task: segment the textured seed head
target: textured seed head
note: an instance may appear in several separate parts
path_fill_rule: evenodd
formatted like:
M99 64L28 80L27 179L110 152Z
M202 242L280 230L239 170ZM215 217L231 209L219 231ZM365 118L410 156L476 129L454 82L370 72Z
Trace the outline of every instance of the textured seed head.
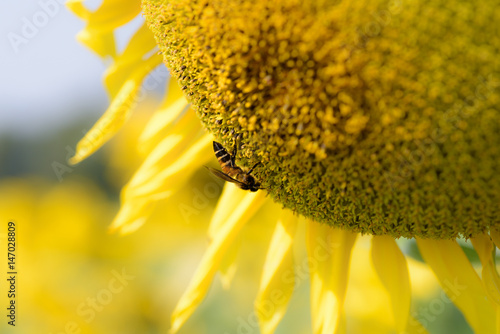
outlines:
M468 237L500 224L500 11L499 0L481 0L473 2L451 1L395 0L323 1L315 0L241 1L144 0L143 5L146 18L171 73L179 82L207 129L227 147L232 148L238 135L240 147L237 159L244 167L263 161L254 174L275 200L303 215L317 221L363 233L410 237L452 238L460 235Z

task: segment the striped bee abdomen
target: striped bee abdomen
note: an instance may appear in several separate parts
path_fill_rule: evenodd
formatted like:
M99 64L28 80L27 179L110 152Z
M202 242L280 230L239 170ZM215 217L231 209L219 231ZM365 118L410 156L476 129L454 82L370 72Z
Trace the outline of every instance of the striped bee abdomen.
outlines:
M214 151L219 163L223 169L226 167L234 167L234 163L231 156L223 146L219 143L214 141L213 143L213 147Z

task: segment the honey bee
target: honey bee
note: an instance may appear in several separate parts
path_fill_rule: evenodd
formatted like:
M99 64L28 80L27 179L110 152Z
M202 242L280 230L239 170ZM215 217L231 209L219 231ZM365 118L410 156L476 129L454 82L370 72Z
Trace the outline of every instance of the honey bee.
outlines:
M260 183L256 182L255 178L251 174L255 167L261 163L259 162L252 167L246 174L241 168L237 166L235 161L236 153L236 144L232 155L230 155L224 147L219 142L213 141L213 147L214 151L222 170L222 171L206 166L205 167L212 173L219 178L226 181L234 183L240 188L244 190L248 190L255 192L260 189L265 189L260 187Z

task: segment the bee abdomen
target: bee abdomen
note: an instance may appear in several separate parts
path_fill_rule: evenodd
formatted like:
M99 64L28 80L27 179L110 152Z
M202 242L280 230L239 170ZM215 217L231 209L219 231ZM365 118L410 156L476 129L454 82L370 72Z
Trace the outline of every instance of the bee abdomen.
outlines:
M213 144L214 151L217 158L221 166L221 167L229 164L230 165L232 166L232 160L230 155L222 145L214 141Z

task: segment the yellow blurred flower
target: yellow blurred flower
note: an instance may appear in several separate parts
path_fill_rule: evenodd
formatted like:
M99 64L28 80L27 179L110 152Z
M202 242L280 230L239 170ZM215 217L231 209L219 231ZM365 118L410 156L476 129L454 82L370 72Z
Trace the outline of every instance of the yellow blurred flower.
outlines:
M229 1L144 0L143 7L147 22L137 30L124 51L117 54L112 33L140 13L140 3L106 0L94 13L86 9L79 0L72 0L67 6L88 23L78 38L99 55L113 60L104 80L111 98L110 107L79 144L71 163L77 163L92 154L122 127L138 99L143 80L163 60L182 87L171 82L161 107L157 109L138 140L139 147L144 147L145 160L121 192L121 207L110 228L123 234L138 230L150 216L155 206L173 199L202 164L216 160L211 148L214 137L228 147L241 144L238 160L244 166L264 162L254 173L267 189L256 194L243 192L230 184L225 186L210 222L208 249L172 316L172 332L178 331L203 300L217 271L221 272L223 284L229 286L237 267L235 256L244 225L256 214L264 214L262 231L268 231L270 221L275 222L254 307L261 333L273 333L284 316L297 284L308 274L313 333L338 333L348 331L350 314L378 320L376 332L421 333L431 319L410 310L412 293L407 259L394 239L400 237L415 238L421 255L448 296L430 301L428 309L436 315L445 304L453 302L476 333L495 333L500 322L500 279L495 267L494 245L500 246L499 221L500 179L498 175L500 152L498 102L500 36L497 23L500 18L498 6L484 0L473 3L408 1L313 1L239 2ZM192 190L192 198L178 207L183 219L189 220L218 193L218 183L212 182ZM374 275L364 275L352 259L359 233L371 234L369 249ZM455 239L459 237L470 238L483 266L479 276ZM347 289L351 270L367 282L359 291ZM305 237L306 261L296 264L295 247ZM350 325L357 332L373 333L376 327ZM376 301L375 307L358 302L367 296ZM286 208L266 200L266 193ZM308 218L303 230L300 215ZM377 281L378 288L366 289ZM209 133L205 133L196 113Z
M155 211L149 221L148 227L128 238L122 238L106 233L109 221L117 207L92 180L82 178L75 173L56 183L34 177L0 179L0 219L4 222L12 221L16 223L16 244L17 294L15 298L17 310L16 328L3 321L0 325L0 333L68 333L80 331L84 333L138 333L167 332L171 324L164 314L173 310L181 288L191 273L185 270L185 265L194 262L203 250L186 245L186 241L203 244L205 239L203 219L192 217L187 225L177 208L178 204L190 199L190 193L186 190L177 194L178 201L171 201L160 210ZM0 300L1 305L9 305L8 293L1 293ZM0 232L0 245L6 248L7 235ZM7 268L7 260L4 256L0 262L3 268ZM173 224L164 225L166 219L174 219ZM170 275L169 271L176 271L177 277ZM211 202L204 212L210 212ZM188 331L198 326L187 326Z

